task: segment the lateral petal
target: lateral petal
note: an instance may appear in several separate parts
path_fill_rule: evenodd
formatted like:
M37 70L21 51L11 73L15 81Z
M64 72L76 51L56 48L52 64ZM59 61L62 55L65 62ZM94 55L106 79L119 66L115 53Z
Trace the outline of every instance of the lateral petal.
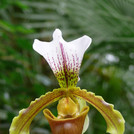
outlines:
M83 99L92 105L101 113L105 120L107 124L107 132L109 132L111 134L122 134L124 133L125 125L124 127L125 121L123 117L119 111L115 110L114 111L114 107L113 105L106 102L104 100L101 96L96 96L94 93L90 92L86 92L88 91L84 89L82 90L79 88L70 88L69 90L70 94L74 95L75 96L79 97Z
M10 127L10 134L29 134L29 131L30 125L35 116L43 109L48 105L58 100L59 98L64 96L65 94L65 89L56 89L51 92L49 92L44 95L43 95L39 98L34 101L31 102L30 106L26 109L24 109L20 111L18 116L14 118Z

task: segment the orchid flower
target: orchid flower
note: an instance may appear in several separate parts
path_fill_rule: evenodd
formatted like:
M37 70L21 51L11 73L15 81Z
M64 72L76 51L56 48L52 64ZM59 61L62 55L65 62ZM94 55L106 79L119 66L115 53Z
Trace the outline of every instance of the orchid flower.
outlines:
M59 88L47 93L34 101L32 101L29 107L20 111L18 116L13 119L10 129L10 134L29 134L30 130L30 125L32 121L38 113L42 110L50 125L53 134L81 134L85 132L88 127L88 115L89 108L86 104L86 102L90 104L96 108L100 112L104 118L107 124L107 132L111 134L124 134L124 126L125 122L120 112L114 109L113 105L106 102L104 100L101 96L96 96L95 94L84 89L82 90L78 87L76 87L77 83L79 79L79 72L84 53L91 44L91 38L86 35L71 42L67 42L62 38L62 34L60 30L56 29L53 34L53 40L50 42L43 42L36 39L33 44L33 49L36 51L46 59L58 81L61 88ZM57 106L57 110L58 114L56 118L49 109L43 109L47 106L55 101L59 101Z

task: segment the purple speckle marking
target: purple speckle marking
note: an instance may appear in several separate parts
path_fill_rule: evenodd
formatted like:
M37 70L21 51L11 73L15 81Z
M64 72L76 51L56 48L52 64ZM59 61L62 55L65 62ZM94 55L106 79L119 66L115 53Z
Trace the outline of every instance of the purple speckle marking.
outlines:
M63 69L65 74L65 78L67 86L68 88L68 79L67 70L68 72L67 66L67 62L64 49L63 46L63 44L59 42L62 56L63 60ZM67 53L66 54L67 56Z

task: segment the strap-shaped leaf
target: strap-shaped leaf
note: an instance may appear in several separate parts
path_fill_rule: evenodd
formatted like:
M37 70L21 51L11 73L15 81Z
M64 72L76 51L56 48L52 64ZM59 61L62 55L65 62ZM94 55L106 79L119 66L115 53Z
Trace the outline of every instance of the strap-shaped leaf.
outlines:
M102 115L105 119L107 123L107 132L113 134L123 134L124 132L124 126L125 122L124 119L119 111L113 109L114 107L113 105L106 102L104 100L101 96L97 96L93 93L91 92L87 92L87 90L82 90L78 88L71 88L73 89L69 89L70 94L74 95L75 96L79 97L85 100L96 108Z
M58 100L59 98L64 96L65 94L65 89L60 89L62 88L53 90L53 92L49 92L32 102L31 102L30 106L26 109L24 109L20 111L18 116L13 119L10 129L10 134L29 134L29 128L32 121L37 114L48 105L51 103L52 103Z

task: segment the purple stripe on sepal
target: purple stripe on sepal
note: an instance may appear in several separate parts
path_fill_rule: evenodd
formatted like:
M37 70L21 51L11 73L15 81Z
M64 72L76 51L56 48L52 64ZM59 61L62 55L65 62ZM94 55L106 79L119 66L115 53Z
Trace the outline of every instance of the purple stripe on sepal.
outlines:
M53 40L50 42L42 42L36 39L34 42L33 47L35 51L36 51L44 57L47 61L54 73L59 83L60 87L75 87L78 81L79 70L83 56L86 50L89 46L91 42L91 38L87 36L84 36L73 41L69 42L64 41L63 37L62 39L62 34L60 30L58 29L56 29L53 34Z

